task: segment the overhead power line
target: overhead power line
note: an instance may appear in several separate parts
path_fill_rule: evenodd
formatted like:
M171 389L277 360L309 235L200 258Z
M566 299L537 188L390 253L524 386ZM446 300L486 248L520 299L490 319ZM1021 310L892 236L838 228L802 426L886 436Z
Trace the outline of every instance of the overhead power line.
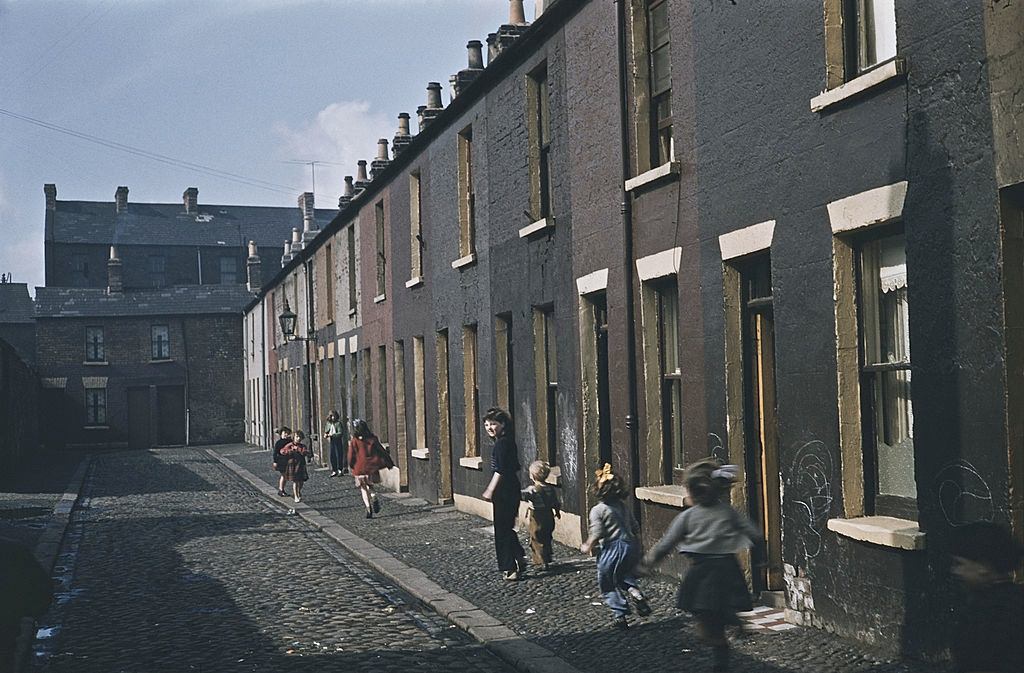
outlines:
M112 149L175 167L182 168L252 187L292 195L298 192L297 188L254 178L171 157L65 127L0 108L0 115L15 119L49 130Z

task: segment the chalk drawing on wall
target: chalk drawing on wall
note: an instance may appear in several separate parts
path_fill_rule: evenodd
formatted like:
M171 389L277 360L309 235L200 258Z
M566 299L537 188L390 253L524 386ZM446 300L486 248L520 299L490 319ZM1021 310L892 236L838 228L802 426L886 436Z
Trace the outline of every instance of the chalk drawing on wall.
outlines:
M795 527L796 538L805 558L810 560L820 554L823 544L822 532L827 524L834 498L833 494L834 468L832 456L823 442L812 439L794 452L785 476L784 489L788 497L784 501L783 516L791 526Z
M709 455L715 458L724 464L728 463L728 453L720 436L715 433L708 433L708 437Z
M970 462L960 459L944 466L936 475L934 481L934 491L938 505L947 523L955 528L976 521L992 521L994 517L994 505L991 489L985 479Z

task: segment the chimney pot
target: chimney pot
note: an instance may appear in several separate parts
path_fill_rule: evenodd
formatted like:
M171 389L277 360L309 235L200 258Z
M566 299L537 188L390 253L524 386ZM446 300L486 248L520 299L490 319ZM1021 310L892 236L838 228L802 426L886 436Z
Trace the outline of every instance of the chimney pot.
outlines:
M343 195L350 198L354 195L353 176L349 175L344 177L344 188Z
M377 159L383 161L389 160L388 149L388 140L384 138L380 138L378 141L378 146Z
M248 243L248 258L258 258L258 249L255 241L251 240Z
M123 293L123 273L122 262L119 258L116 246L110 246L110 256L107 263L108 279L108 283L107 290L108 294Z
M127 207L128 195L129 190L127 186L118 186L115 192L115 211L119 214L125 211Z
M467 43L468 57L468 67L471 69L483 69L484 67L482 51L482 42L478 40L472 40Z
M523 0L510 0L509 13L509 23L513 25L526 25L524 6Z
M247 274L247 287L248 291L254 293L258 292L261 286L261 261L255 241L249 240L248 245Z
M183 193L183 202L186 214L196 214L198 211L198 189L195 187L188 187Z
M52 211L56 209L56 199L57 193L55 184L51 183L44 184L44 191L46 206L46 210Z
M429 110L438 110L443 108L441 97L441 85L437 82L429 82L427 86L427 91L428 91L426 108Z
M409 113L403 112L398 114L398 136L410 136L410 117Z
M355 187L360 190L365 189L369 182L367 174L367 161L362 159L357 161L357 172L355 180Z

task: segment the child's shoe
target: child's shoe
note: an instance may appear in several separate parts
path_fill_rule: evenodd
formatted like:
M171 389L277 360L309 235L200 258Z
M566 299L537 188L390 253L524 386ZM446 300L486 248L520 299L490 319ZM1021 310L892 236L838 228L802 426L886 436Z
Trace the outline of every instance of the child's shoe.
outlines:
M381 504L379 499L375 495L372 499L372 509L375 514L380 512L381 508Z
M612 623L613 627L620 630L624 630L629 628L629 625L626 616L622 615L614 618Z
M283 490L279 490L276 494L280 497L287 497L288 494L284 491Z
M520 579L520 575L518 571L504 571L503 579L509 581L517 581Z
M627 592L634 605L639 616L644 617L651 615L652 610L646 598L640 590L636 587L629 587Z

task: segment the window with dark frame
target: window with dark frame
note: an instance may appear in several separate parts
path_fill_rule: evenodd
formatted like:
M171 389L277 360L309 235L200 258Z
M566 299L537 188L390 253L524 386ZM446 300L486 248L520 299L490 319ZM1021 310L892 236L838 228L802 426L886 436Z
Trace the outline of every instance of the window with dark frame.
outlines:
M650 152L652 168L672 160L674 156L672 125L671 86L670 32L667 0L649 0L647 7L647 33L649 58L650 114L651 147Z
M106 411L107 393L106 388L85 388L85 395L86 424L90 426L98 426L106 424Z
M844 67L847 81L885 62L896 56L896 35L895 0L843 0L843 25L845 30L843 51L845 62Z
M664 461L667 474L662 475L666 483L672 483L672 467L682 468L684 464L683 447L682 388L680 361L679 357L678 312L678 296L677 285L673 280L656 287L659 354L660 358L662 422Z
M152 360L164 360L170 358L169 339L169 330L167 325L152 325L151 330Z
M552 465L558 464L558 367L556 329L553 306L542 310L543 316L544 374L545 374L547 443L547 462Z
M104 330L103 327L86 327L86 362L105 362Z
M77 287L87 287L89 283L89 268L87 255L77 253L72 255L72 284Z
M462 340L463 356L463 385L464 407L465 457L475 457L480 455L478 421L480 415L479 408L479 397L477 363L477 343L478 333L476 324L463 326Z
M333 252L332 246L329 242L325 247L324 264L324 274L326 301L326 312L325 319L327 323L333 323L335 318L334 289L334 275Z
M352 312L356 310L358 305L356 281L357 277L356 268L356 256L355 229L354 225L350 225L347 229L348 275L349 310Z
M385 344L378 347L378 375L377 379L379 394L379 408L380 412L377 433L382 443L389 443L389 434L388 425L389 425L387 359L387 353Z
M860 374L865 475L866 512L916 518L916 501L917 493L914 469L913 413L911 395L911 362L905 244L905 235L889 230L860 242L857 249L859 339L860 343Z
M421 202L421 175L417 170L410 174L410 243L411 259L410 278L423 278L423 246Z
M162 255L150 255L148 260L149 262L149 274L151 283L153 287L158 288L166 286L166 258Z
M222 256L219 260L219 284L233 284L237 283L237 262L236 258L228 256Z
M473 141L472 127L467 127L458 134L458 155L459 169L458 173L460 229L459 254L464 257L475 253L475 192L472 167L473 157L472 145Z
M375 218L376 254L376 293L377 297L384 297L386 288L386 256L385 237L384 204L383 200L376 202L374 210Z
M551 140L550 107L550 95L547 66L545 62L530 74L528 83L530 87L529 98L532 105L530 134L533 147L531 153L531 204L535 221L550 217L551 195L550 147Z

